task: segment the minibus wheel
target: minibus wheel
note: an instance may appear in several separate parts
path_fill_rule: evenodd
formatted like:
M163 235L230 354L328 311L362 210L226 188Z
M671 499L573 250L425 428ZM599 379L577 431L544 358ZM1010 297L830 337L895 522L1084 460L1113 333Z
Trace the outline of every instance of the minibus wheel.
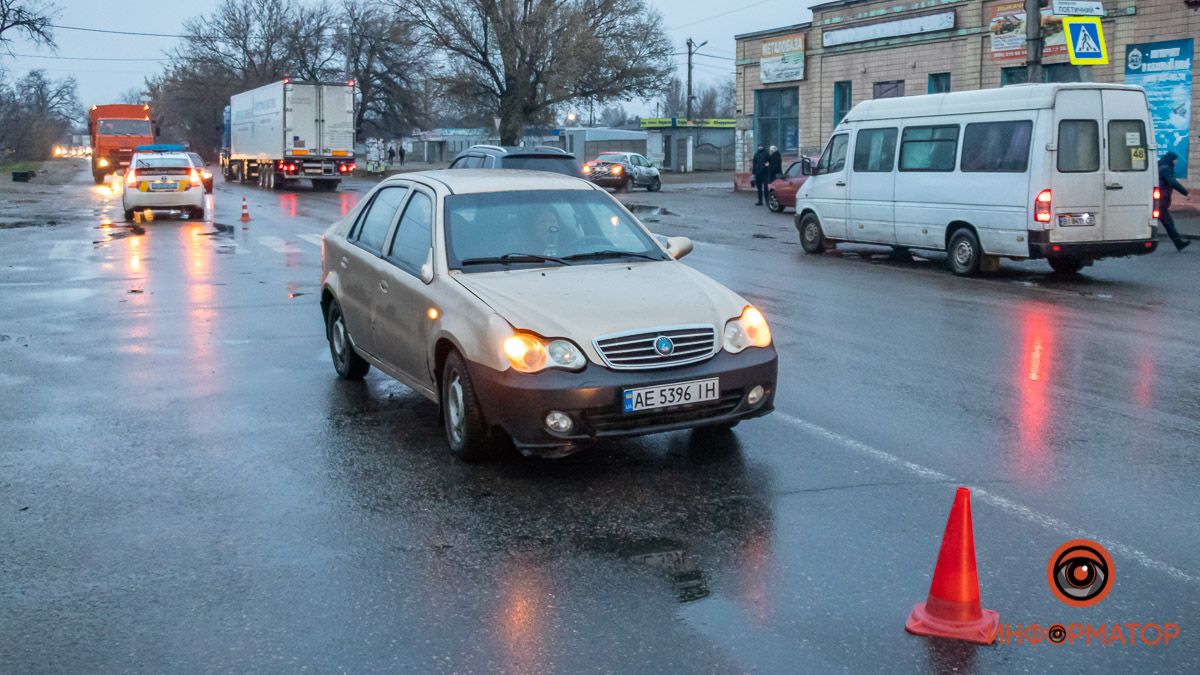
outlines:
M952 272L961 276L970 276L975 274L979 271L982 255L980 244L975 234L969 229L964 227L958 230L952 235L948 252L948 263Z
M1059 274L1074 274L1079 272L1084 266L1084 261L1080 259L1074 258L1052 257L1054 258L1048 258L1048 262L1053 270Z
M816 215L812 213L804 214L801 220L799 230L801 245L804 251L811 254L821 253L825 248L825 241L819 221Z

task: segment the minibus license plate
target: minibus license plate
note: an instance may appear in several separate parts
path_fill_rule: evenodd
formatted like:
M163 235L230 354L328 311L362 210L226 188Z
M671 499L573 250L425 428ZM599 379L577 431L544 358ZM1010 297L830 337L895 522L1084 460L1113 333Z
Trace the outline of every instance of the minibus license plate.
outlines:
M709 401L718 399L720 390L719 378L708 379L629 389L624 390L624 412L629 413L644 410Z
M1078 215L1070 214L1063 214L1058 217L1059 227L1073 227L1090 226L1095 224L1095 219L1088 214L1082 214Z

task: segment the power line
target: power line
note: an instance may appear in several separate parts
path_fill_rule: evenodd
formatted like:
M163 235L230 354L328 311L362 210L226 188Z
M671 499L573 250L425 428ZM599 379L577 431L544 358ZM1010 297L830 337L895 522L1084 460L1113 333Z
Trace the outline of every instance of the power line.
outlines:
M765 4L774 0L760 0L760 1L731 10L720 13L684 24L669 27L668 30L675 30L685 28L733 14L742 12L748 9Z
M51 55L16 54L15 53L10 56L22 58L30 58L60 60L87 61L111 61L134 62L164 62L168 59L158 58L123 58L101 57L75 57Z
M736 61L737 59L732 57L728 57L715 55L696 52L695 55L714 59L718 59L728 61Z
M179 38L187 38L187 35L140 32L101 29L51 24L47 24L49 27L57 29L122 35L154 37Z

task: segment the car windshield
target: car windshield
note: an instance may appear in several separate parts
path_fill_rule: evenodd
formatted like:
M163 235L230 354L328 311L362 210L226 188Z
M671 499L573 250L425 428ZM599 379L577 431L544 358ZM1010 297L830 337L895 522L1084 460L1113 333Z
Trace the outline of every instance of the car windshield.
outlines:
M146 120L99 120L99 134L104 135L135 136L151 136L151 130L150 122Z
M572 158L564 156L509 156L504 159L504 168L544 171L579 177L581 173L578 163Z
M617 163L621 163L626 161L627 157L626 155L611 153L603 153L597 156L597 161Z
M592 190L532 190L453 195L445 199L445 227L449 267L473 273L503 269L642 260L668 260L667 256L644 229L608 195Z

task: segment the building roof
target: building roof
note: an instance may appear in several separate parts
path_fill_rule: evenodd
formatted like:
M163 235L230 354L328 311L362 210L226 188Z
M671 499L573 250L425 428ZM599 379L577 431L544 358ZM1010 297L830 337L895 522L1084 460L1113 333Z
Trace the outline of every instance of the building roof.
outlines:
M868 100L858 104L845 116L845 121L857 121L988 112L994 112L1048 108L1052 107L1059 91L1070 89L1100 89L1142 91L1140 87L1111 84L1089 83L1051 83L1015 85L999 88L926 95Z
M734 36L735 41L740 40L749 39L796 32L807 29L812 26L811 22L802 22L804 23L795 24L788 26L779 27L746 33Z
M581 190L598 189L588 181L568 175L547 172L510 169L445 169L440 170L404 173L387 178L387 182L400 182L406 180L416 180L435 187L442 187L455 194L532 190Z

